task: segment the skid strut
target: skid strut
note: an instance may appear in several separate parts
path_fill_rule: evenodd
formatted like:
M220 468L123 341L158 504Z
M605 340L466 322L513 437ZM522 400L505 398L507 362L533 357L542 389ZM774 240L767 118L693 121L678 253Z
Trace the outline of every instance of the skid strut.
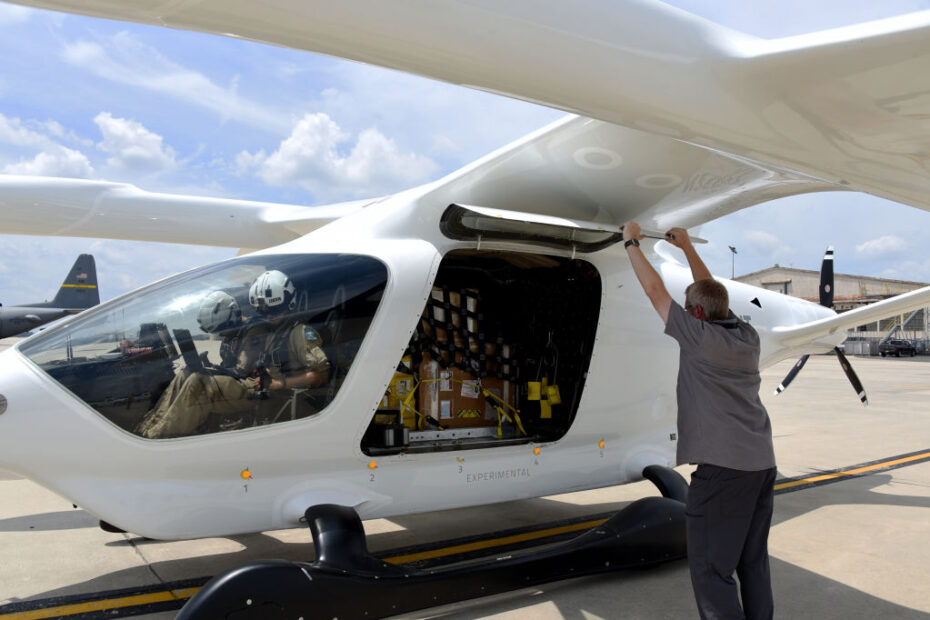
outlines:
M230 618L236 620L289 618L320 619L378 618L504 592L558 580L625 568L644 567L682 558L686 555L684 503L671 497L649 497L635 501L598 526L558 545L516 556L496 557L444 568L426 570L386 563L369 554L361 521L353 508L330 504L314 506L305 511L318 558L312 563L273 560L249 563L212 578L185 606L177 617L181 620ZM664 467L666 471L649 475L664 494L681 497L688 487L677 473Z

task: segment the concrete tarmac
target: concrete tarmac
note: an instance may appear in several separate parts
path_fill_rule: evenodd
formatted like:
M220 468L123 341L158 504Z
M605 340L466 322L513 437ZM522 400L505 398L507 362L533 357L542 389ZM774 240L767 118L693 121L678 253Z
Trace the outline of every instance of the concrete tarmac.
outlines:
M837 482L777 495L770 543L777 618L930 618L930 461L859 476L840 476ZM249 560L273 557L303 560L314 558L309 532L299 529L232 537L179 542L160 542L101 531L91 516L31 482L0 471L0 607L12 603L138 587L212 575ZM869 394L871 405L862 408L834 356L813 356L788 391L775 398L771 393L794 362L789 360L763 371L763 399L772 417L780 479L817 474L854 465L889 460L904 454L930 451L930 367L925 358L903 359L850 358ZM686 562L678 561L649 570L625 571L567 581L403 616L409 618L657 619L697 618ZM510 503L365 522L370 550L376 551L612 511L639 497L658 494L650 483L642 483ZM175 611L135 616L154 620L174 617ZM18 617L0 612L0 619Z

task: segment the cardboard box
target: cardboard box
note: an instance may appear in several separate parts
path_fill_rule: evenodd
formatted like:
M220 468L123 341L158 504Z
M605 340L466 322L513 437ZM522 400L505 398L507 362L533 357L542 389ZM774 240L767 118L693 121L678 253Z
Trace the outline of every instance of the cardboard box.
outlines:
M472 375L458 368L442 368L437 362L425 359L420 368L419 407L422 414L431 416L447 428L459 428L497 426L498 416L493 399L486 399L481 388L487 389L513 405L514 391L511 383L494 378L477 379Z

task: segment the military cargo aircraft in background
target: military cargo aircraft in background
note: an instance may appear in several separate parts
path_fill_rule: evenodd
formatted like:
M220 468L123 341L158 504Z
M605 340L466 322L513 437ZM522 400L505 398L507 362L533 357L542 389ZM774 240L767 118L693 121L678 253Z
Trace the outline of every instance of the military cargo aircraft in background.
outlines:
M425 584L432 576L392 572L366 558L347 514L373 518L527 498L619 484L652 477L669 497L683 497L675 488L677 346L666 337L618 242L620 223L635 219L656 238L672 227L691 228L776 197L835 190L868 192L930 211L930 179L926 167L930 126L923 111L930 88L930 13L769 42L743 35L657 2L636 0L561 2L459 0L230 2L223 0L153 3L142 0L36 0L22 4L245 38L359 60L549 105L575 113L434 182L389 196L315 208L154 193L108 182L0 176L0 225L9 233L88 236L232 246L254 251L128 293L0 354L0 465L38 481L115 527L152 538L177 539L262 531L308 523L315 529L321 561L356 583ZM732 309L760 333L762 364L836 349L848 328L930 303L930 287L839 315L827 307L720 278L729 291ZM288 320L329 360L323 384L280 388L274 397L249 399L220 386L243 378L221 361L232 340L217 326L261 324L260 297L288 307ZM634 541L626 561L650 564L671 556L665 522L681 523L683 509L652 502L648 512L627 512L624 533L602 538ZM663 240L642 243L675 298L681 300L692 275ZM178 408L186 424L157 424L188 380L198 391ZM278 565L266 564L248 587L284 588ZM299 589L321 577L302 564L287 573ZM274 344L267 357L281 369L297 360ZM233 588L234 611L245 607L243 588ZM381 614L410 608L395 599ZM603 568L605 557L589 552L591 561Z
M12 306L0 307L0 338L17 335L66 316L78 313L99 303L99 295L94 257L89 254L81 254L75 262L53 300L49 302L41 302Z

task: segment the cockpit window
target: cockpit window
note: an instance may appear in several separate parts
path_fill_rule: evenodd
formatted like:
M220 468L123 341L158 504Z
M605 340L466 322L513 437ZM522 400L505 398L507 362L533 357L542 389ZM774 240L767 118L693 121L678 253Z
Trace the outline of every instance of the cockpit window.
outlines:
M331 255L267 255L244 257L185 273L99 307L71 323L28 342L21 349L34 363L98 412L123 429L149 439L177 438L278 423L308 417L324 409L337 393L349 369L380 302L387 278L385 266L369 256Z

